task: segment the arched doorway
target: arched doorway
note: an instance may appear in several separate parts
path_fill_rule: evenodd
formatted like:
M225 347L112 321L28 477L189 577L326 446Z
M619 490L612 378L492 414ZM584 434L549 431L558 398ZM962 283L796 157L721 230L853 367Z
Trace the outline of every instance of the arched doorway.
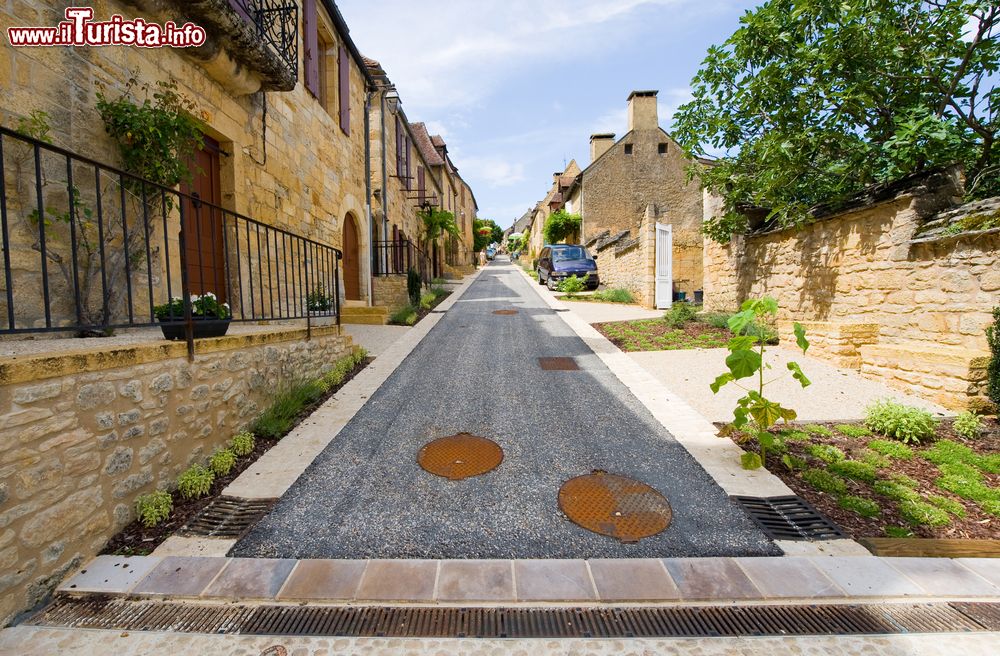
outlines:
M348 213L345 218L343 230L343 262L345 297L348 300L362 300L360 285L360 259L359 255L360 249L358 227L352 215Z

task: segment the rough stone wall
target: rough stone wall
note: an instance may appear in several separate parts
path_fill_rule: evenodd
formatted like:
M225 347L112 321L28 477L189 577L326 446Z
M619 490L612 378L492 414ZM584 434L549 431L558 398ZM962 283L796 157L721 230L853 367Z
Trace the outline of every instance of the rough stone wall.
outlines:
M963 378L953 378L952 389L943 395L939 387L918 385L913 374L906 374L908 388L952 408L976 404L981 367L975 363L986 353L985 328L991 321L991 309L1000 303L1000 234L944 236L922 243L910 243L917 231L954 198L955 188L946 186L928 190L924 189L822 219L806 227L735 239L725 246L705 239L705 306L707 310L732 311L746 298L771 295L780 303L779 319L818 322L830 349L826 356L844 356L865 371L892 384L896 376L888 374L884 346L901 346L916 359L929 359L935 351L948 351L948 359L965 361ZM868 325L877 326L877 345L870 338L858 339ZM865 353L880 359L868 366Z
M194 461L202 461L267 406L274 393L294 381L319 377L352 349L349 337L339 335L336 328L320 328L306 342L304 329L258 337L238 336L198 341L199 353L193 363L186 361L183 344L148 345L124 349L114 354L95 349L87 354L48 357L38 364L24 363L4 368L0 402L0 620L5 624L15 613L35 605L68 573L96 554L115 533L134 519L134 502L139 494L169 487L181 471ZM52 378L38 376L45 372L61 372Z
M183 52L169 48L152 49L117 47L95 48L0 48L0 122L12 128L33 110L49 112L54 143L100 161L116 164L119 158L96 109L98 85L103 86L108 97L117 98L131 76L146 82L177 80L180 91L195 103L197 117L204 122L206 134L220 142L222 206L338 248L341 244L343 220L351 212L365 240L364 94L365 78L353 59L350 66L350 136L341 131L337 117L336 90L332 91L328 110L300 82L293 91L238 95L212 78L203 66ZM40 281L38 254L30 248L37 238L24 206L11 216L16 298L24 305L36 294ZM65 2L41 0L34 2L0 3L0 22L5 26L52 26L62 19ZM158 21L164 17L143 15L134 5L117 0L108 0L95 5L95 19L105 20L114 13ZM72 298L59 273L51 266L49 276L54 298ZM54 205L65 199L65 184L45 188ZM50 246L69 241L68 234L49 234ZM8 183L15 174L8 157ZM137 90L133 95L141 101L144 92ZM300 59L304 50L300 35ZM175 241L169 246L176 255ZM300 60L300 76L305 68Z
M373 305L386 307L393 311L407 305L409 301L407 286L407 278L404 276L389 276L387 277L376 277L373 282L373 288L374 292Z
M700 229L703 218L702 191L697 181L688 181L686 171L689 162L678 145L662 130L635 129L627 134L585 170L578 196L574 193L574 205L579 204L583 215L583 243L606 231L613 234L628 229L634 235L649 206L655 207L660 222L673 225L673 263L675 289L693 296L694 291L702 289L702 258L703 240ZM660 144L666 144L666 154L658 153ZM632 154L625 155L625 145L632 146Z
M646 220L637 228L635 236L631 233L625 238L594 252L602 284L608 289L621 288L628 289L634 296L637 304L650 308L655 307L655 221Z

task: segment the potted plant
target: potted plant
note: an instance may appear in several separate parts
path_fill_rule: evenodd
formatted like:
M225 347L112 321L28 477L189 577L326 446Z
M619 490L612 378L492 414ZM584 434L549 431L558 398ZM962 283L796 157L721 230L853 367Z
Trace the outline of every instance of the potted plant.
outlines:
M313 314L325 314L329 312L333 306L333 299L326 294L325 287L321 285L307 294L306 302L309 312Z
M225 335L231 321L231 313L228 303L220 303L213 292L207 292L203 295L191 295L191 311L195 338L210 337L219 337ZM165 339L176 340L185 339L184 304L182 297L175 297L167 303L155 306L154 310Z

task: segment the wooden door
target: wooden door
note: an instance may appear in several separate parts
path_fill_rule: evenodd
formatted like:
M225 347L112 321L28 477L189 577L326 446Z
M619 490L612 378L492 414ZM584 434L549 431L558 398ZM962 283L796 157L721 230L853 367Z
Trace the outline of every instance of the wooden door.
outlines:
M358 230L355 222L352 216L347 215L344 222L343 237L343 261L345 296L347 300L361 300L359 263L360 265Z
M194 197L194 201L183 199L185 222L185 254L189 288L192 294L202 295L208 292L214 293L222 303L227 301L225 264L222 233L223 219L220 211L205 202L218 206L221 202L219 144L208 137L203 137L204 144L201 150L195 152L191 168L192 181L181 185L181 191Z

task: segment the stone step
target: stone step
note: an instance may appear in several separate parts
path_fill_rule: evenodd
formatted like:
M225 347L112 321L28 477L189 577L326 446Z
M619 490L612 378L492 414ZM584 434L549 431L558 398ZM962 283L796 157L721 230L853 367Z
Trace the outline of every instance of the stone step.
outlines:
M388 321L389 311L387 307L383 306L373 306L371 307L343 307L341 310L341 322L345 324L380 325L385 325Z

